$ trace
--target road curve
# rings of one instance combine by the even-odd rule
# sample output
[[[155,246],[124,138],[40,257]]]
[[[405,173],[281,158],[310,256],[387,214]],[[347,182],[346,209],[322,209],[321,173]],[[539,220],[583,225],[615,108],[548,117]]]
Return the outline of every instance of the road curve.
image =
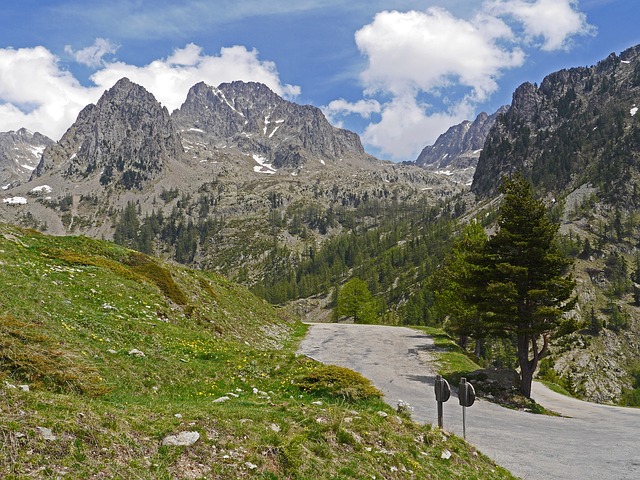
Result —
[[[640,410],[592,404],[559,395],[534,382],[532,397],[540,404],[565,416],[553,417],[510,410],[479,399],[466,412],[466,439],[499,464],[523,479],[614,480],[640,479]],[[370,325],[330,324],[312,324],[299,352],[324,363],[348,367],[361,373],[385,394],[385,400],[395,408],[400,398],[414,407],[413,419],[420,422],[437,423],[437,406],[433,390],[435,375],[433,369],[419,360],[418,352],[429,347],[433,341],[430,337],[409,328]],[[444,406],[444,428],[462,436],[462,408],[458,403],[456,393],[452,392],[451,398]]]

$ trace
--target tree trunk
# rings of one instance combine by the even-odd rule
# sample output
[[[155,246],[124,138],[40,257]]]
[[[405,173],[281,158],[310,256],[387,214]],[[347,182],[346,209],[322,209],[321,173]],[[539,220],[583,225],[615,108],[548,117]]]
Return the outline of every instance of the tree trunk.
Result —
[[[518,352],[517,352],[521,375],[520,392],[527,398],[531,398],[531,387],[534,374],[540,359],[546,355],[548,348],[548,337],[543,334],[543,346],[538,350],[538,335],[518,335],[517,346]],[[529,358],[531,352],[533,358]]]
[[[518,335],[517,346],[518,351],[517,354],[521,373],[520,392],[527,398],[531,398],[531,386],[534,372],[537,366],[537,348],[534,343],[534,359],[530,360],[529,357],[529,346],[532,340],[529,335]]]

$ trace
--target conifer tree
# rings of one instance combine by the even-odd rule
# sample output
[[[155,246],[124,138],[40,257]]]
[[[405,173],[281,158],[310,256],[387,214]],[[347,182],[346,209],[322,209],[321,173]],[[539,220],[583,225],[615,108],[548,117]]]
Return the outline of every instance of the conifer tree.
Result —
[[[504,196],[498,220],[499,231],[490,237],[482,254],[474,262],[477,268],[473,269],[473,284],[484,286],[476,297],[481,329],[488,336],[513,338],[516,344],[518,361],[521,372],[521,394],[530,398],[532,378],[540,360],[548,353],[548,337],[564,323],[563,314],[574,306],[576,300],[571,297],[575,282],[568,273],[572,261],[561,253],[557,247],[556,236],[559,226],[550,221],[542,201],[535,199],[530,184],[519,174],[504,180],[500,190]]]
[[[444,326],[447,332],[456,336],[461,347],[466,347],[467,337],[471,336],[476,337],[480,326],[478,310],[474,300],[474,292],[479,286],[471,283],[472,274],[471,269],[476,268],[470,257],[480,255],[486,245],[487,237],[482,226],[477,221],[467,225],[462,232],[460,239],[456,242],[440,268],[437,274],[432,276],[431,285],[434,292],[436,312],[440,318],[444,319]]]

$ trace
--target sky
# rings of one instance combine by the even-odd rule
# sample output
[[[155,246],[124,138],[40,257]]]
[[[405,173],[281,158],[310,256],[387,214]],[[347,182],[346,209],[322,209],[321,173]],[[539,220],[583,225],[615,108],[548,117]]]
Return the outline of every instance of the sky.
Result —
[[[523,82],[540,83],[546,75],[563,68],[593,65],[610,55],[640,44],[640,2],[628,0],[350,0],[181,0],[23,0],[2,2],[0,13],[0,132],[28,128],[58,140],[73,123],[81,109],[97,100],[123,76],[149,90],[170,112],[181,106],[190,87],[201,81],[213,86],[236,80],[262,82],[287,100],[320,107],[332,124],[358,132],[368,153],[393,161],[415,160],[422,149],[453,125],[510,104],[513,91]]]

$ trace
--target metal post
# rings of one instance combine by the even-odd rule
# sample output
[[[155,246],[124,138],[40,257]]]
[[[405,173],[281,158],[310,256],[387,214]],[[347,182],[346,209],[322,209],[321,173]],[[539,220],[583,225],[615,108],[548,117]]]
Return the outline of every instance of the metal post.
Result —
[[[463,439],[466,440],[466,407],[462,406],[463,412]]]
[[[438,425],[442,430],[443,427],[443,402],[439,401],[438,400],[437,405]]]

